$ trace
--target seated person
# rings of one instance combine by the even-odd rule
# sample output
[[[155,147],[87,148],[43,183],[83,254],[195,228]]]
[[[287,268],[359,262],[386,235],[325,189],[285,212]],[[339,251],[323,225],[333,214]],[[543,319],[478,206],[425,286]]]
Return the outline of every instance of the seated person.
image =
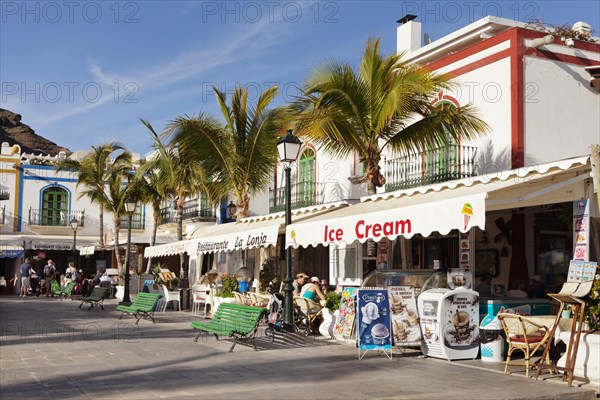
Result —
[[[515,283],[515,287],[511,288],[507,293],[508,298],[509,297],[516,298],[521,298],[523,299],[528,297],[528,295],[526,291],[525,292],[526,287],[523,281],[521,280],[516,282]]]
[[[310,283],[307,283],[302,289],[301,296],[313,301],[318,301],[317,296],[321,300],[325,300],[326,296],[321,289],[320,285],[320,281],[318,277],[312,276]]]
[[[486,272],[481,275],[479,284],[475,289],[475,291],[479,292],[479,296],[482,297],[491,297],[492,295],[492,288],[491,284],[492,280],[492,275]]]
[[[309,277],[307,274],[303,273],[299,273],[296,275],[296,279],[292,282],[293,288],[293,296],[300,296],[303,285],[305,285]]]
[[[96,274],[92,280],[92,288],[100,283],[101,278],[103,275],[103,271],[101,270],[97,270]]]
[[[531,279],[531,284],[527,290],[527,293],[529,298],[544,298],[546,295],[544,286],[542,283],[541,277],[538,275],[533,275]]]

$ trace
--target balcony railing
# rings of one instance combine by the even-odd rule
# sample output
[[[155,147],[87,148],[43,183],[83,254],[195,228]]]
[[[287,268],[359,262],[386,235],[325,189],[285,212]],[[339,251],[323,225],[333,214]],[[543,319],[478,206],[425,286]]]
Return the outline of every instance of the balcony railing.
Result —
[[[133,229],[137,229],[141,230],[145,229],[145,221],[142,214],[134,214],[132,217],[131,228]],[[129,221],[128,216],[122,216],[119,218],[120,222],[120,228],[123,229],[128,229],[129,225]]]
[[[206,218],[214,218],[215,214],[213,208],[208,208],[208,201],[202,198],[200,199],[194,199],[186,201],[183,208],[183,220]],[[168,207],[161,209],[162,224],[173,223],[177,223],[177,210]]]
[[[314,205],[323,204],[323,193],[324,183],[311,181],[303,181],[296,183],[292,183],[291,188],[291,208],[295,209]],[[285,186],[276,190],[272,189],[269,190],[269,206],[270,212],[277,212],[285,210]]]
[[[73,211],[69,212],[66,210],[44,209],[36,209],[30,208],[29,210],[28,221],[29,225],[38,226],[61,227],[70,227],[70,221],[75,217],[78,221],[78,227],[84,227],[85,219],[85,211]]]
[[[386,192],[402,189],[417,187],[425,185],[469,177],[476,175],[475,166],[476,147],[453,145],[442,147],[421,153],[417,153],[404,157],[388,160],[386,167]]]

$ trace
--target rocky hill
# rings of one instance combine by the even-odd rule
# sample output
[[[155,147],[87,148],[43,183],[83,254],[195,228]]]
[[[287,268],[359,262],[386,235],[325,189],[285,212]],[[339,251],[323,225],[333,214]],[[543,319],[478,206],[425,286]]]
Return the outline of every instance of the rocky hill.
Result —
[[[67,154],[72,153],[67,148],[60,146],[53,142],[39,135],[29,126],[21,122],[21,115],[17,114],[5,109],[0,108],[0,143],[7,142],[11,145],[20,144],[22,152],[39,154],[56,155],[61,151],[67,152]]]

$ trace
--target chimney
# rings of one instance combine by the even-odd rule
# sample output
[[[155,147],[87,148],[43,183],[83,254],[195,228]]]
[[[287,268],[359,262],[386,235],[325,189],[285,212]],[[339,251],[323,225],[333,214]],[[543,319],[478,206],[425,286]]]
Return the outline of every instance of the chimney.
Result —
[[[413,20],[418,16],[414,15],[408,14],[396,22],[402,24],[397,27],[397,53],[409,52],[409,53],[421,48],[421,23]]]

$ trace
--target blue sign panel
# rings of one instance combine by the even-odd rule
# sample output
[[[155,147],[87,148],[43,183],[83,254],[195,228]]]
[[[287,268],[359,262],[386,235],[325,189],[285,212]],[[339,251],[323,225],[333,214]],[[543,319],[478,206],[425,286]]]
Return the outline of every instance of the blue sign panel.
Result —
[[[358,333],[357,337],[359,350],[387,350],[392,348],[390,321],[390,309],[387,289],[359,289],[357,297],[357,312],[356,310]]]

